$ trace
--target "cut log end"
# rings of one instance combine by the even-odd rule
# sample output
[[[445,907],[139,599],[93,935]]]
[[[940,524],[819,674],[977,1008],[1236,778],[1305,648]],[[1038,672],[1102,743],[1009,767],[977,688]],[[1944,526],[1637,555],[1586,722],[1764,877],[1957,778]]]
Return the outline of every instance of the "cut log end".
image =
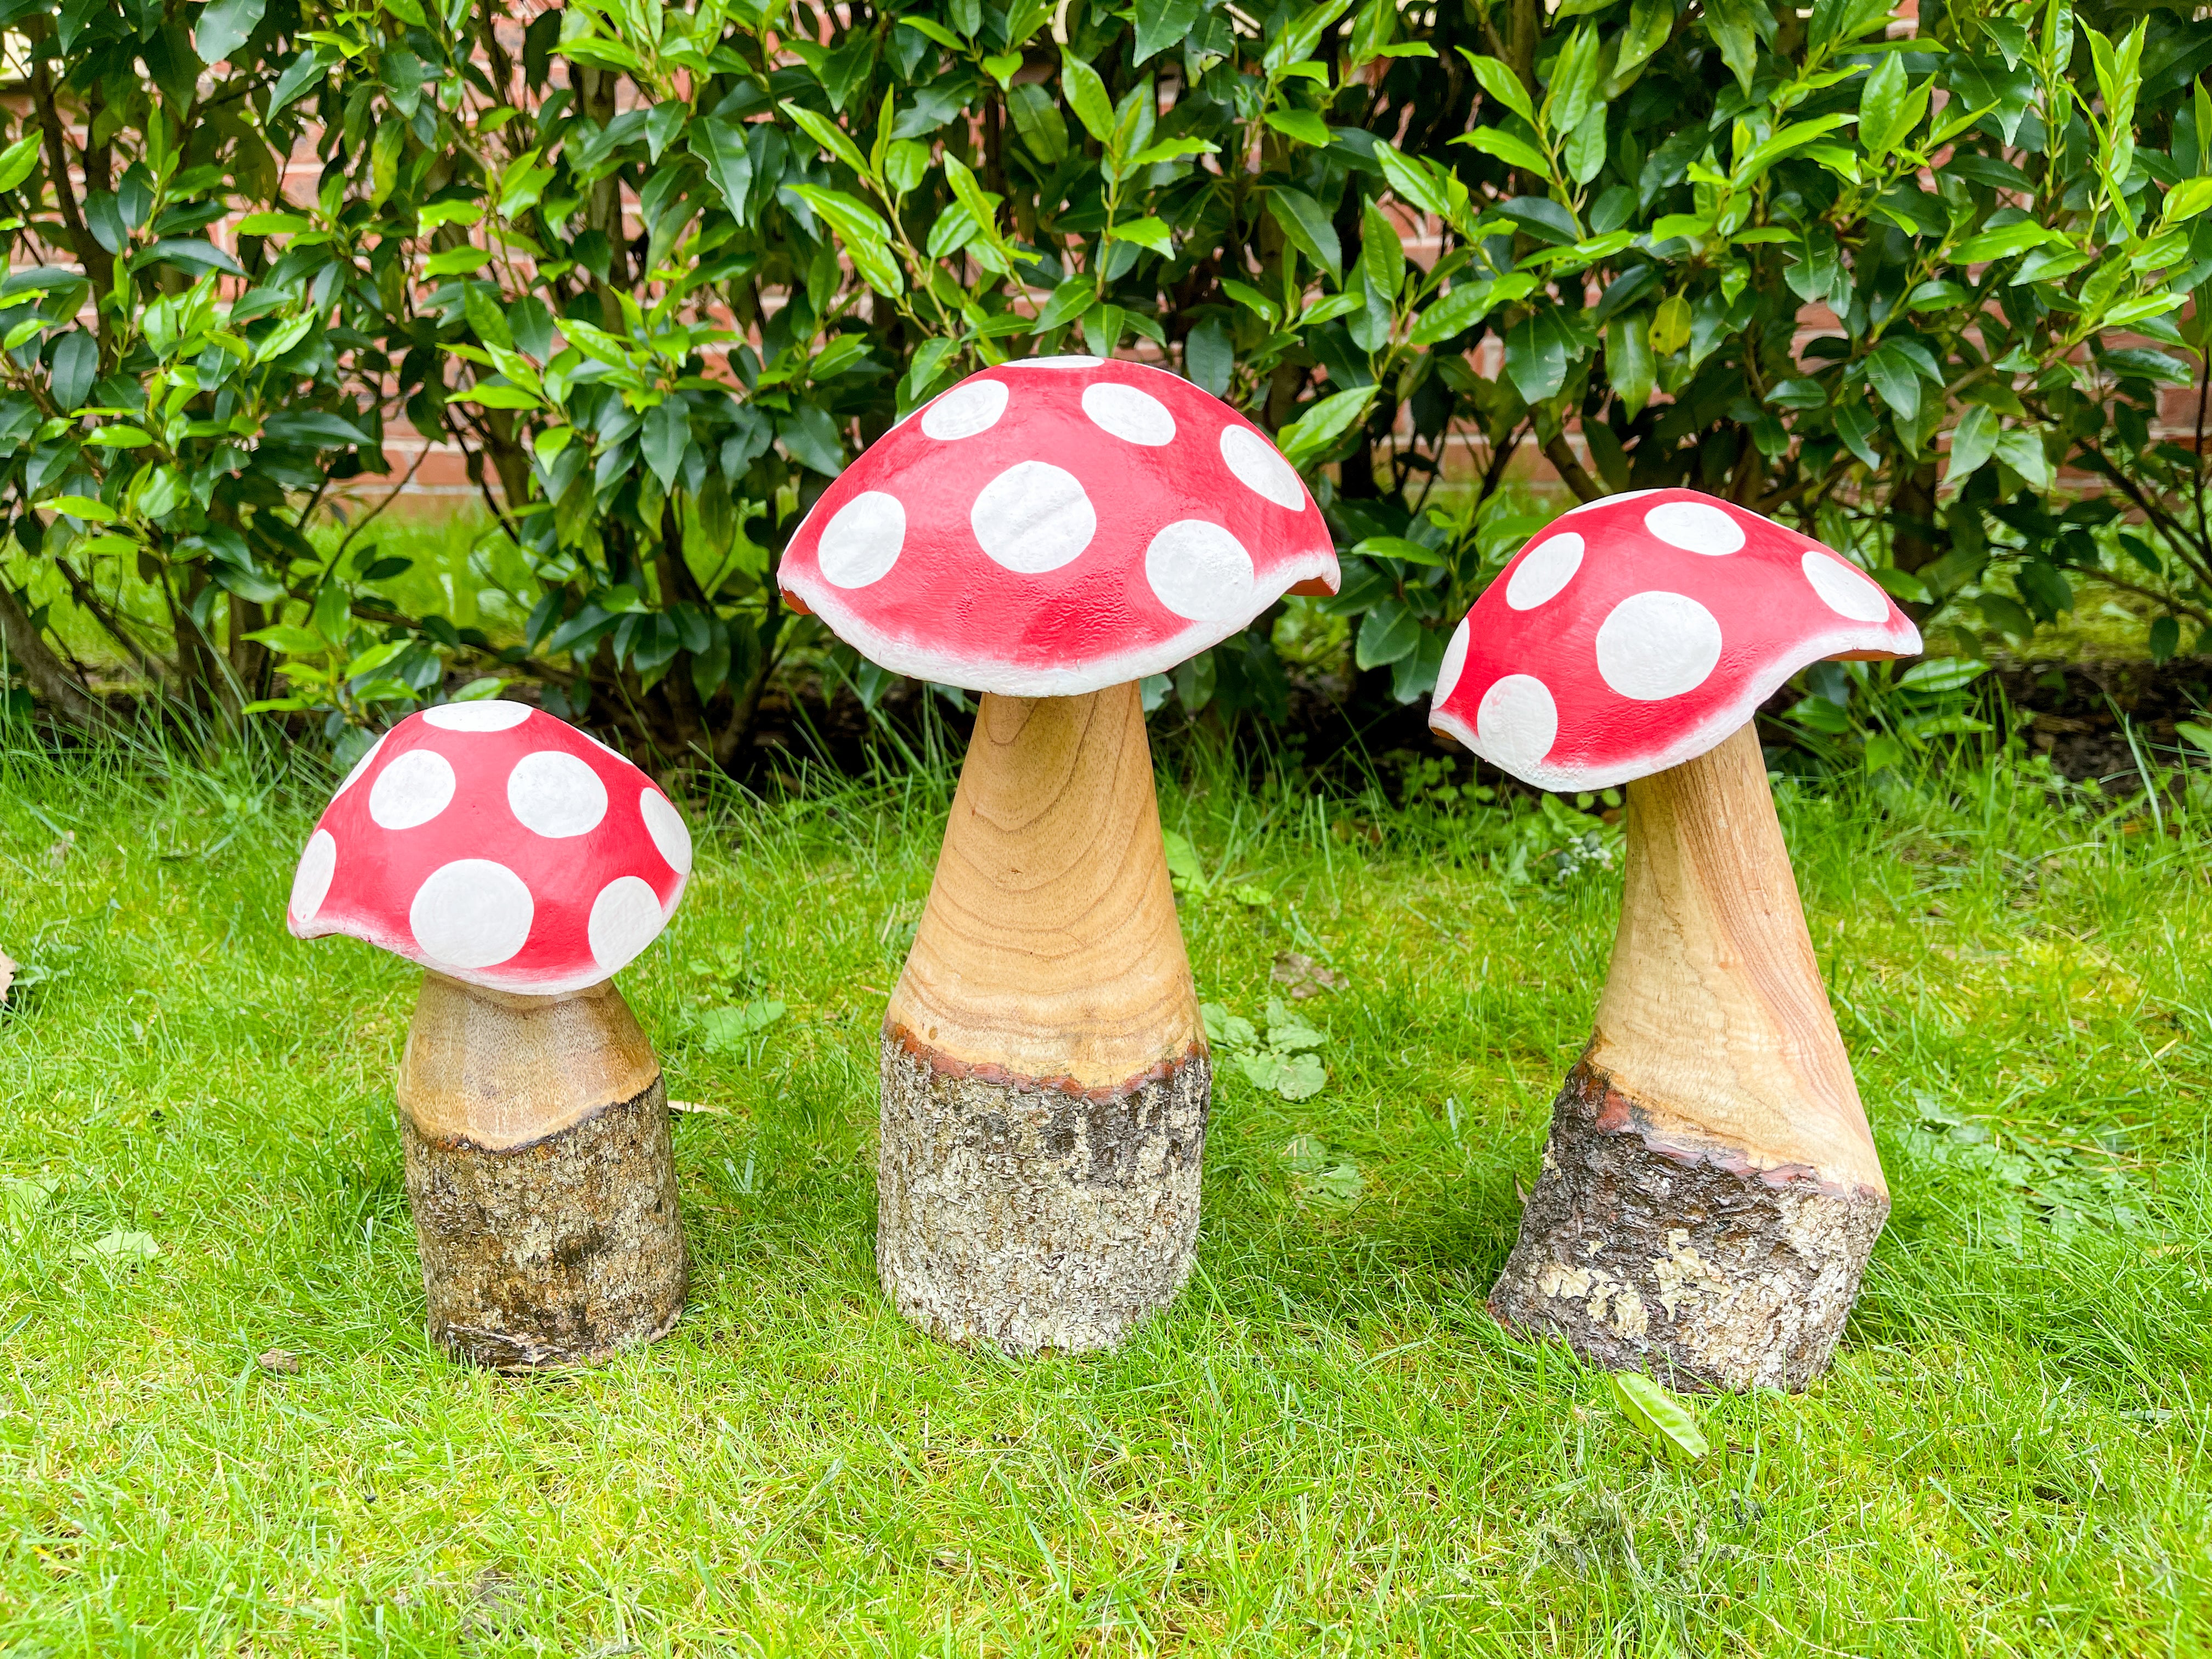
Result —
[[[657,1076],[643,1091],[532,1144],[501,1152],[426,1137],[403,1112],[406,1184],[416,1221],[433,1340],[458,1358],[503,1371],[595,1361],[668,1334],[682,1311],[687,1281],[665,1086]]]
[[[1556,1103],[1541,1174],[1525,1206],[1518,1240],[1490,1297],[1490,1311],[1504,1324],[1532,1334],[1561,1336],[1586,1359],[1611,1369],[1647,1370],[1662,1381],[1696,1389],[1803,1388],[1828,1365],[1890,1206],[1887,1194],[1867,1186],[1841,1187],[1801,1174],[1742,1169],[1660,1150],[1645,1137],[1635,1106],[1612,1091],[1608,1076],[1583,1060],[1570,1074]]]
[[[900,1312],[933,1335],[955,1342],[986,1341],[1015,1355],[1115,1347],[1137,1322],[1170,1303],[1192,1273],[1200,1214],[1202,1148],[1210,1103],[1211,1067],[1201,1048],[1132,1081],[1127,1089],[1076,1091],[947,1062],[893,1027],[883,1038],[881,1142],[877,1258],[881,1283]]]

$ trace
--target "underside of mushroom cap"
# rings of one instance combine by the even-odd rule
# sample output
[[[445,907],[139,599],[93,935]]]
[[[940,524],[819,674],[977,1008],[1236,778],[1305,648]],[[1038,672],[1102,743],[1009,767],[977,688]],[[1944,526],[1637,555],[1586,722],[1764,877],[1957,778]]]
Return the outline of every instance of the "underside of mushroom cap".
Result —
[[[1690,489],[1660,489],[1616,495],[1570,510],[1534,538],[1477,601],[1443,653],[1430,725],[1521,780],[1547,791],[1586,791],[1631,781],[1704,755],[1741,726],[1792,674],[1823,658],[1900,658],[1922,649],[1917,629],[1869,576],[1830,548],[1753,512]]]
[[[337,934],[357,938],[450,977],[490,988],[531,995],[560,995],[605,981],[642,951],[661,933],[682,895],[692,862],[691,837],[674,805],[641,769],[583,732],[520,702],[490,700],[439,706],[410,717],[381,737],[340,786],[302,852],[288,906],[288,927],[302,939]]]
[[[1288,591],[1334,592],[1340,579],[1331,532],[1297,472],[1257,427],[1199,387],[1164,370],[1113,359],[1066,357],[1018,361],[969,376],[887,433],[829,488],[792,539],[778,572],[783,592],[873,662],[899,673],[975,690],[1029,696],[1079,695],[1168,670],[1247,626]]]

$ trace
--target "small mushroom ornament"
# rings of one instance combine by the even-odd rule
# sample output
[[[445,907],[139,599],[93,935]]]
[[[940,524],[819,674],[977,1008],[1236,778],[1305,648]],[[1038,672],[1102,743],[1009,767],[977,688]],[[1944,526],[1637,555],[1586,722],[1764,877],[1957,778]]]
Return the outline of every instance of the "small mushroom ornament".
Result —
[[[408,718],[384,735],[340,786],[305,847],[291,891],[287,923],[301,939],[349,934],[421,964],[426,970],[397,1082],[408,1190],[416,1223],[433,1339],[459,1357],[501,1370],[589,1360],[665,1334],[682,1310],[687,1276],[664,1085],[653,1050],[611,979],[656,939],[682,895],[692,862],[690,835],[678,810],[643,772],[611,749],[554,717],[512,701],[487,700],[439,706]]]
[[[1870,579],[1826,546],[1754,513],[1685,489],[1619,495],[1570,511],[1534,538],[1484,593],[1445,650],[1431,725],[1526,782],[1560,792],[1627,786],[1625,888],[1619,933],[1590,1042],[1558,1097],[1541,1171],[1490,1307],[1507,1324],[1563,1336],[1589,1359],[1705,1386],[1801,1388],[1827,1365],[1890,1206],[1887,1188],[1814,957],[1751,719],[1760,703],[1800,668],[1824,658],[1898,658],[1920,650],[1917,630]]]
[[[1250,422],[1177,375],[1122,361],[1067,356],[1010,362],[963,380],[885,434],[827,490],[792,540],[778,575],[786,595],[882,666],[982,693],[935,877],[883,1028],[878,1266],[898,1309],[933,1334],[1025,1352],[1105,1348],[1176,1294],[1192,1271],[1211,1071],[1164,852],[1138,679],[1167,670],[1245,627],[1288,591],[1334,592],[1339,579],[1331,535],[1295,471]]]

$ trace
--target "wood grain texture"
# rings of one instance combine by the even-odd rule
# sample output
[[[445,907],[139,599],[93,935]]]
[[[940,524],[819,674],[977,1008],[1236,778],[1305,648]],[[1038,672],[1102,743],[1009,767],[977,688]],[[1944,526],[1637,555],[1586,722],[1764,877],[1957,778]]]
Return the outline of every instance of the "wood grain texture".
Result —
[[[1814,953],[1755,735],[1748,725],[1706,755],[1629,786],[1626,884],[1619,931],[1587,1063],[1607,1078],[1655,1150],[1777,1180],[1806,1175],[1835,1191],[1887,1194],[1886,1183]]]
[[[398,1103],[417,1132],[429,1141],[468,1145],[490,1152],[512,1151],[557,1133],[599,1111],[641,1096],[659,1075],[659,1061],[634,1016],[611,981],[559,998],[522,995],[475,987],[430,972],[425,977],[403,1056],[398,1087]]]
[[[1164,857],[1141,703],[1133,684],[1078,697],[1030,699],[983,695],[931,890],[908,961],[888,1005],[885,1032],[936,1060],[997,1079],[1083,1091],[1122,1092],[1204,1048],[1196,1002]]]

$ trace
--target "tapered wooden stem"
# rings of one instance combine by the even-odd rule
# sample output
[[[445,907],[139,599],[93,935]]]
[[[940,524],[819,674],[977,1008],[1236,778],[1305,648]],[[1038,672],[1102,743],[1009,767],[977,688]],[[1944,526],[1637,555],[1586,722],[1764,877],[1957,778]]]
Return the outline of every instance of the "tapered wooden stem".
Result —
[[[1128,684],[1084,696],[1031,700],[983,696],[929,898],[885,1018],[878,1261],[886,1290],[908,1317],[951,1340],[988,1339],[1013,1352],[1107,1346],[1178,1291],[1190,1271],[1210,1073],[1159,830],[1148,744],[1136,687]]]
[[[678,1212],[669,1117],[659,1067],[641,1029],[610,981],[560,998],[514,995],[471,986],[434,973],[426,975],[398,1080],[408,1188],[416,1221],[433,1339],[460,1358],[501,1369],[592,1360],[665,1334],[682,1310],[688,1268]]]
[[[1629,786],[1626,882],[1619,933],[1591,1042],[1559,1097],[1541,1176],[1491,1305],[1508,1322],[1560,1333],[1591,1358],[1718,1387],[1801,1386],[1826,1365],[1888,1207],[1887,1189],[1815,960],[1755,736],[1747,726],[1706,755]]]

